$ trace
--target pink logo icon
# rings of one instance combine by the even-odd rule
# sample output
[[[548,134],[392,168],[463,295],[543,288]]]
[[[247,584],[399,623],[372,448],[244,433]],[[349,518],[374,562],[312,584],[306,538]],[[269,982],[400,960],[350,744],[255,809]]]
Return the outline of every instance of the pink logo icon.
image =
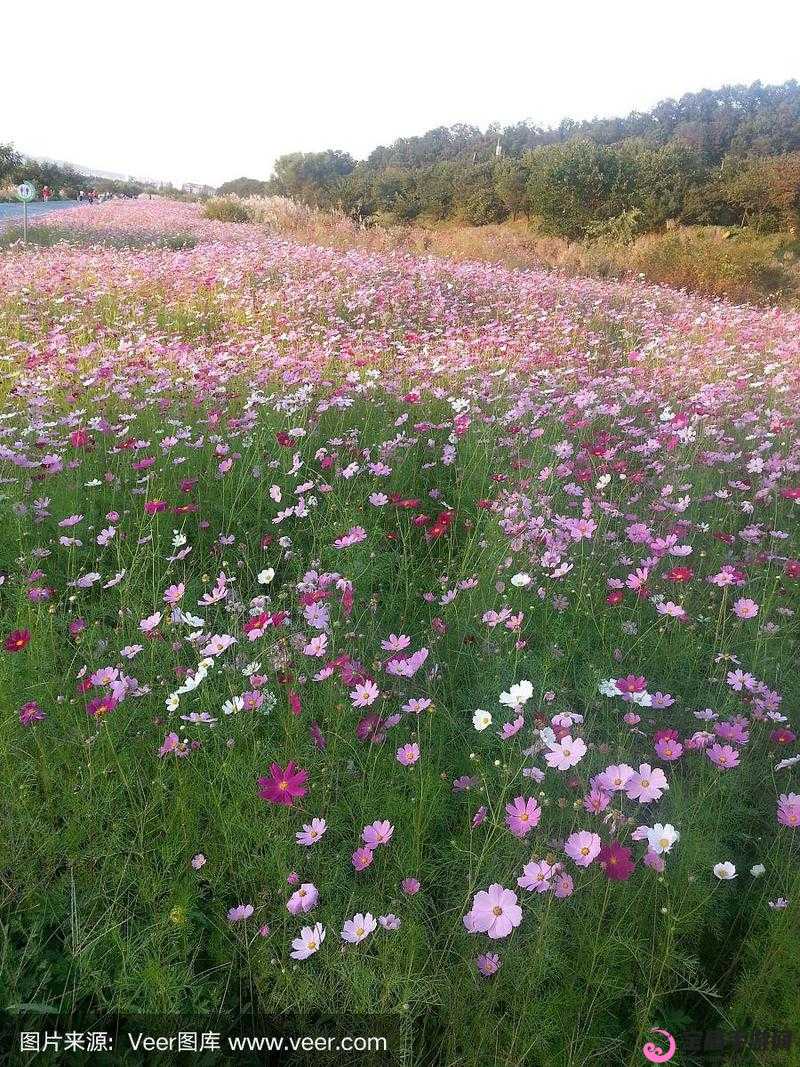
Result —
[[[668,1039],[668,1047],[664,1049],[652,1042],[646,1042],[642,1049],[643,1054],[648,1061],[652,1063],[664,1063],[672,1059],[676,1050],[676,1043],[672,1035],[668,1032],[664,1030],[656,1028],[651,1028],[651,1032],[663,1035]]]

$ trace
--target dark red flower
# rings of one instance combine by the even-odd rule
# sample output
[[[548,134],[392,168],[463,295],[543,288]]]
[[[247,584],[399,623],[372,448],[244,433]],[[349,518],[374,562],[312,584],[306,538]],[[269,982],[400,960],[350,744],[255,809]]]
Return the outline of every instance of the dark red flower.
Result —
[[[30,631],[25,629],[11,631],[4,640],[4,649],[9,652],[18,652],[26,648],[31,639]]]
[[[624,881],[630,877],[636,867],[630,849],[614,841],[602,847],[598,855],[598,862],[609,879]]]

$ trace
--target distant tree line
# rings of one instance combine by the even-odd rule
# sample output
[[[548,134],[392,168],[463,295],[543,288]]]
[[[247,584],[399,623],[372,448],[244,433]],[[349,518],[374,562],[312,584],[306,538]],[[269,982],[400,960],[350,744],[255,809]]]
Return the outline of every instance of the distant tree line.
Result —
[[[11,144],[0,143],[0,199],[4,191],[23,181],[32,181],[40,192],[44,186],[48,186],[56,196],[62,193],[66,199],[75,199],[79,190],[93,188],[99,193],[111,193],[127,196],[135,196],[142,192],[155,190],[154,186],[142,182],[102,178],[79,173],[72,168],[58,164],[35,161],[22,156]]]
[[[800,84],[790,81],[780,86],[730,86],[661,102],[649,112],[635,112],[623,118],[563,122],[549,129],[527,120],[508,127],[492,126],[485,131],[469,125],[442,127],[377,148],[361,163],[341,151],[290,154],[277,159],[273,176],[266,183],[244,178],[223,185],[219,191],[250,195],[281,193],[317,207],[338,207],[357,219],[397,222],[456,219],[479,225],[519,217],[536,218],[543,230],[574,239],[609,232],[630,235],[662,227],[668,220],[750,226],[765,231],[797,227],[800,217]]]

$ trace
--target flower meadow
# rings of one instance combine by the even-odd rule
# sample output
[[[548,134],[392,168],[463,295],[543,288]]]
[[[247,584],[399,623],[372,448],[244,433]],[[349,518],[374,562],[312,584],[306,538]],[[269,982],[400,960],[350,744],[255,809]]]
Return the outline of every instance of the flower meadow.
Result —
[[[397,1016],[421,1064],[637,1064],[651,1028],[715,1030],[788,1029],[800,1019],[800,747],[797,736],[800,461],[800,314],[710,301],[667,288],[384,253],[302,246],[262,227],[204,221],[199,206],[155,200],[64,211],[46,222],[65,236],[51,247],[13,246],[0,257],[0,690],[2,998],[63,1011],[81,1008],[143,1012],[343,1011]],[[164,244],[174,234],[191,235],[184,249]]]

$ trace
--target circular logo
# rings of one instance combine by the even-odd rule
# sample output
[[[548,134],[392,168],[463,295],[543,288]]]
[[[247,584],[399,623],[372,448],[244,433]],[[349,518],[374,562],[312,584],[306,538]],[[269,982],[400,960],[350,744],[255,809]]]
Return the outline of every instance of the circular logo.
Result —
[[[668,1039],[668,1045],[666,1049],[662,1049],[653,1042],[646,1042],[642,1049],[642,1053],[649,1062],[654,1063],[664,1063],[672,1059],[676,1050],[676,1043],[672,1035],[668,1032],[664,1030],[656,1028],[651,1028],[651,1032],[662,1035]]]
[[[33,183],[26,181],[18,185],[17,190],[17,194],[19,199],[24,202],[32,201],[36,196],[36,189]]]

